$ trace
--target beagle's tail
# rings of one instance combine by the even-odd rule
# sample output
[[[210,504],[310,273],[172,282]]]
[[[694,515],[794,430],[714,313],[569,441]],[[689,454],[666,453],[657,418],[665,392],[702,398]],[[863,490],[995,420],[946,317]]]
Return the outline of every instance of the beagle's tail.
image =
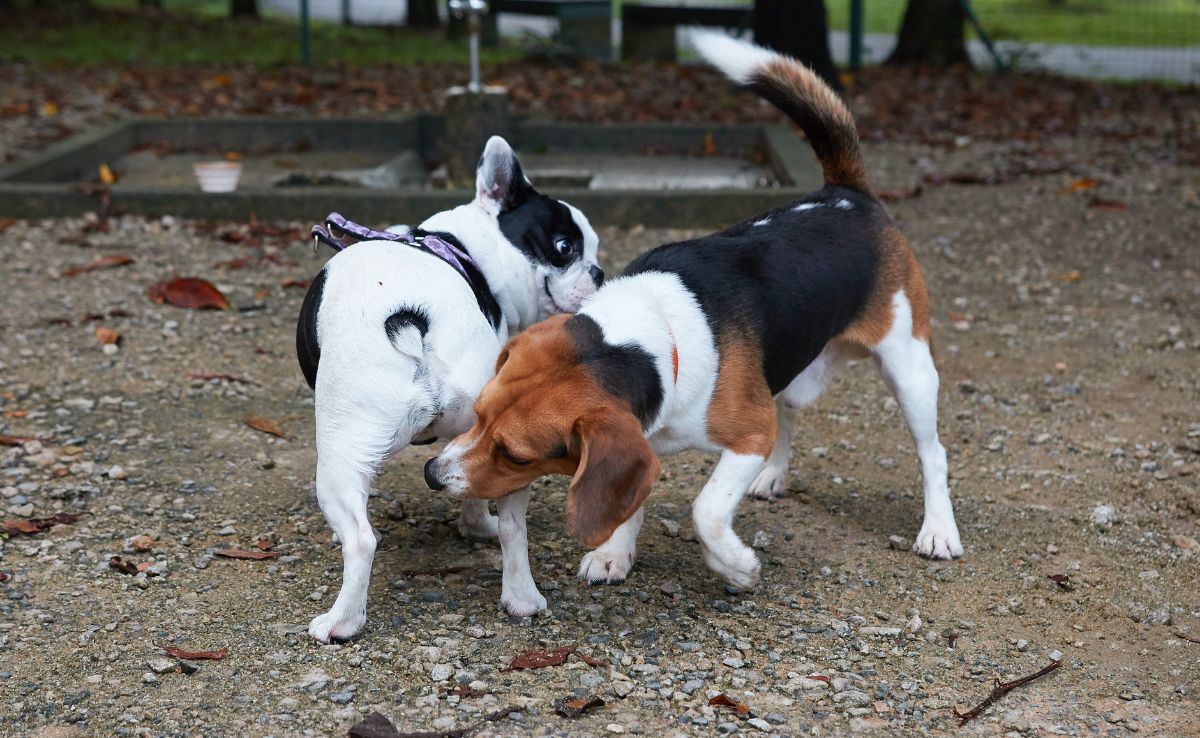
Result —
[[[826,184],[845,186],[869,191],[870,187],[853,117],[838,95],[810,69],[794,59],[716,31],[696,30],[691,33],[692,42],[700,54],[737,84],[752,90],[784,112],[804,131],[823,169]]]

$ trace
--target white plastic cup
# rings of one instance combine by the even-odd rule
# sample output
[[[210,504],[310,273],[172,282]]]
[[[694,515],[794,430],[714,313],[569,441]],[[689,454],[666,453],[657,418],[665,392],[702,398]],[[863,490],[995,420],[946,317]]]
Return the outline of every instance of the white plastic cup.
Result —
[[[242,166],[241,162],[219,161],[211,161],[209,162],[198,162],[193,165],[193,171],[199,183],[201,191],[211,193],[225,193],[235,191],[242,171]]]

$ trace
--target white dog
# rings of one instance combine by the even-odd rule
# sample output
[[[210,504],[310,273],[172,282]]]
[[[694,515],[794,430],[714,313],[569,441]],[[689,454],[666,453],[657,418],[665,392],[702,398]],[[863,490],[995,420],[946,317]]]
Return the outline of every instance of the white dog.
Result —
[[[475,200],[428,218],[415,231],[393,227],[408,243],[367,239],[332,256],[312,283],[299,316],[296,351],[306,379],[314,390],[317,458],[316,490],[319,503],[344,553],[343,585],[331,610],[311,620],[309,635],[322,642],[354,636],[364,624],[369,578],[377,541],[367,514],[368,490],[381,463],[406,445],[455,437],[474,423],[473,403],[491,375],[499,352],[511,333],[560,312],[573,312],[604,280],[597,262],[598,237],[580,210],[536,192],[525,177],[514,152],[501,137],[490,138],[479,164]],[[498,525],[485,500],[467,500],[463,504],[458,528],[466,537],[496,538]]]

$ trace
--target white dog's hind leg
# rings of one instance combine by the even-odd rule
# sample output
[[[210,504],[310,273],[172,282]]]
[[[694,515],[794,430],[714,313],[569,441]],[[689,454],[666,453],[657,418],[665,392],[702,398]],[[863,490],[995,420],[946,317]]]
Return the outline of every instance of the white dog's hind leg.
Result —
[[[496,539],[499,534],[498,518],[489,512],[487,500],[466,498],[462,500],[457,527],[461,535],[468,540],[486,541]]]
[[[766,460],[761,456],[750,454],[738,454],[728,450],[723,452],[713,474],[693,503],[693,518],[706,563],[711,569],[736,586],[744,588],[752,587],[759,579],[760,565],[754,552],[742,542],[732,528],[733,515],[749,484],[763,468]]]
[[[924,493],[924,520],[913,547],[914,551],[924,556],[945,559],[961,556],[963,551],[948,489],[947,455],[937,433],[937,400],[939,380],[928,343],[913,336],[911,309],[904,293],[898,293],[893,303],[895,317],[891,332],[872,349],[885,382],[894,393],[916,446],[922,472]]]
[[[499,537],[502,549],[502,583],[501,606],[512,616],[531,616],[547,608],[547,601],[537,588],[529,566],[526,526],[526,512],[531,490],[526,488],[497,499],[499,518]]]
[[[342,586],[332,608],[311,621],[308,632],[313,638],[326,643],[333,639],[347,639],[356,634],[365,623],[367,596],[372,562],[376,547],[376,538],[367,514],[367,506],[371,477],[344,459],[327,452],[318,456],[316,485],[319,504],[341,545],[344,560]]]
[[[644,516],[644,508],[639,508],[633,516],[615,529],[611,536],[601,546],[583,556],[577,577],[590,583],[614,583],[624,581],[629,574],[636,558],[636,542]]]

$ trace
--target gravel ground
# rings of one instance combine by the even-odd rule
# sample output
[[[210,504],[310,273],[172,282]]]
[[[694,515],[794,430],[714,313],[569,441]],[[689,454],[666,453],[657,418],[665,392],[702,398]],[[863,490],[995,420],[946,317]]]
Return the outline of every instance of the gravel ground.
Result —
[[[672,457],[650,501],[637,567],[626,584],[589,588],[573,578],[582,551],[563,530],[565,479],[544,480],[531,507],[531,559],[551,609],[535,619],[510,619],[499,611],[499,546],[463,541],[454,531],[455,506],[424,488],[420,471],[429,449],[408,449],[387,466],[371,508],[382,539],[376,560],[367,627],[351,644],[321,646],[304,636],[307,620],[328,607],[339,585],[340,558],[313,498],[312,401],[293,356],[294,321],[304,292],[283,283],[310,278],[322,258],[287,231],[128,218],[16,222],[0,232],[0,279],[6,287],[0,326],[0,433],[46,439],[0,450],[0,488],[10,520],[84,511],[78,521],[0,544],[0,694],[6,735],[338,735],[375,710],[404,731],[445,731],[512,704],[521,711],[482,726],[477,735],[716,734],[956,733],[952,707],[974,707],[993,686],[1062,659],[1062,669],[1010,694],[960,732],[970,735],[1196,735],[1200,678],[1200,372],[1199,170],[1154,166],[1102,181],[1095,192],[1064,193],[1070,175],[1028,176],[993,186],[943,185],[892,205],[921,259],[935,299],[935,339],[942,379],[941,427],[966,554],[959,562],[927,562],[906,551],[922,514],[915,457],[897,410],[869,365],[851,366],[807,417],[796,437],[791,490],[779,501],[744,501],[736,527],[765,561],[760,589],[732,595],[703,567],[687,510],[714,459],[697,453]],[[952,151],[882,143],[868,152],[882,189],[903,189],[930,169],[985,168],[996,151],[978,143]],[[146,287],[173,275],[209,277],[240,310],[192,311],[153,304]],[[688,234],[634,227],[601,229],[607,266],[618,267],[642,249]],[[607,663],[504,672],[505,662],[525,649],[568,645]],[[608,702],[575,721],[554,714],[554,700],[594,694]],[[241,561],[213,556],[224,547],[252,548],[259,538],[273,539],[278,559]],[[179,662],[156,645],[229,650],[224,660]],[[67,267],[126,253],[135,263],[68,277]],[[750,707],[748,717],[707,705],[719,691]],[[286,439],[250,429],[248,414],[278,422]],[[94,333],[99,325],[121,333],[119,348],[104,347]],[[132,576],[109,566],[113,555],[149,568]],[[492,694],[474,697],[444,694],[455,684]],[[1091,196],[1125,204],[1125,210],[1088,207]],[[238,378],[189,379],[199,371]]]

